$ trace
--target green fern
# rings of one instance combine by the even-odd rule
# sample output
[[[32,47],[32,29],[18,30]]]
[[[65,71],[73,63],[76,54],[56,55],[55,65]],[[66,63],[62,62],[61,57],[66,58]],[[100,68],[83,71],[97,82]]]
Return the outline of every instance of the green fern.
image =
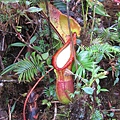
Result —
[[[79,76],[83,78],[85,78],[86,72],[87,71],[93,72],[93,68],[95,68],[92,66],[96,66],[94,67],[97,68],[99,62],[104,58],[106,58],[104,59],[108,58],[110,59],[114,57],[118,57],[119,54],[120,56],[120,49],[119,47],[115,47],[110,45],[106,43],[107,44],[96,44],[82,50],[81,50],[80,46],[79,49],[77,51],[77,61],[78,69],[76,70],[75,64],[73,65],[72,70],[75,73],[76,77],[80,77]]]
[[[112,46],[107,43],[103,44],[96,44],[91,46],[87,48],[86,47],[87,52],[88,50],[91,57],[91,60],[92,58],[95,62],[99,63],[103,58],[107,58],[108,57],[110,59],[118,55],[119,53],[120,55],[120,48],[118,47]]]
[[[30,59],[26,58],[25,58],[22,60],[18,61],[18,62],[11,65],[4,69],[1,74],[2,75],[8,72],[13,70],[15,73],[15,74],[19,76],[18,79],[20,81],[29,82],[33,80],[39,71],[40,72],[44,72],[44,62],[41,61],[41,57],[37,54],[34,52],[33,52],[30,57]]]

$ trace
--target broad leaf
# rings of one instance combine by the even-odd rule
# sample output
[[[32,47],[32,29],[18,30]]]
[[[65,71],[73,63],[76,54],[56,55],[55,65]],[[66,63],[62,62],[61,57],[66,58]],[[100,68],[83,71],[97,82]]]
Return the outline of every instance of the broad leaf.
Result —
[[[42,11],[42,8],[35,7],[31,7],[26,11],[31,12],[38,12]]]
[[[97,2],[95,5],[95,1],[91,0],[87,0],[89,6],[92,10],[94,7],[95,6],[96,6],[95,9],[95,13],[100,15],[110,17],[105,10],[103,4],[98,1]]]
[[[90,87],[85,87],[81,89],[85,90],[83,91],[86,92],[88,94],[92,95],[94,91],[94,89]]]
[[[49,53],[47,52],[42,54],[42,58],[45,60],[49,57]]]
[[[50,21],[52,25],[64,40],[66,42],[67,37],[70,35],[69,30],[68,24],[68,20],[67,15],[66,15],[62,13],[56,8],[52,5],[53,4],[48,3],[49,13]],[[81,29],[81,28],[79,24],[71,17],[69,17],[70,21],[70,25],[72,33],[76,32],[76,33],[79,37]],[[39,4],[40,8],[42,8],[44,13],[47,19],[48,15],[47,17],[47,11],[45,5],[46,7],[45,3],[41,3]]]

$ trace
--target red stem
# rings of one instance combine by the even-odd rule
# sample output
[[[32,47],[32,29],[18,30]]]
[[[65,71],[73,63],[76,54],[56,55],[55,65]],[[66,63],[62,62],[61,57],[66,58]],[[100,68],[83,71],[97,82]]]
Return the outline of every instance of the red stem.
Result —
[[[52,68],[48,70],[45,75],[44,75],[40,78],[39,79],[32,88],[28,94],[24,103],[23,114],[23,120],[26,120],[25,112],[26,108],[27,102],[31,94],[35,88],[38,84],[45,76],[46,75],[55,68]]]

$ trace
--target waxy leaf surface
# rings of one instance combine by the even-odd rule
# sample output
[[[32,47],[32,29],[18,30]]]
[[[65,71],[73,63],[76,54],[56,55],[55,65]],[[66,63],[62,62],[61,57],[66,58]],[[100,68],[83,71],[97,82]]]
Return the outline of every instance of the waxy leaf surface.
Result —
[[[69,30],[68,23],[68,19],[67,15],[64,14],[60,12],[57,8],[52,5],[53,4],[48,3],[49,12],[49,16],[51,24],[53,25],[56,30],[64,40],[66,42],[68,36],[70,35]],[[70,21],[71,32],[73,33],[76,32],[77,36],[80,36],[81,27],[80,26],[72,17],[69,17]],[[47,12],[46,8],[45,3],[41,3],[39,6],[43,9],[43,11],[47,18]]]

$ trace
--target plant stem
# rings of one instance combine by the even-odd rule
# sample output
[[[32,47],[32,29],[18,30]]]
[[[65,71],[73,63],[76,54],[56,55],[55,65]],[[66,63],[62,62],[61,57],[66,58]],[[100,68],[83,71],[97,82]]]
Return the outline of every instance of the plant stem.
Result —
[[[72,50],[75,62],[76,70],[77,68],[77,62],[75,61],[77,61],[75,53],[74,44],[72,39],[72,35],[70,23],[69,14],[69,2],[67,2],[67,12],[68,24],[70,37],[71,39],[70,38],[72,46]]]
[[[47,11],[48,21],[49,35],[50,36],[49,40],[52,41],[50,42],[50,46],[52,49],[50,50],[53,50],[53,46],[52,43],[53,43],[52,34],[50,23],[50,16],[49,11],[48,4],[47,0],[45,0],[46,7]],[[52,52],[53,54],[53,51]]]
[[[94,6],[93,9],[93,16],[91,29],[90,42],[90,46],[92,44],[93,38],[93,33],[95,21],[95,12],[97,1],[98,0],[95,0],[95,4],[92,6]]]
[[[86,27],[85,23],[86,24],[85,18],[84,7],[83,0],[81,1],[82,3],[82,12],[84,24],[84,31],[85,29],[85,25]]]
[[[82,1],[82,12],[84,24],[83,31],[85,31],[87,25],[87,21],[88,9],[88,2],[86,8],[86,13],[83,11],[85,10],[83,0]]]
[[[39,78],[39,79],[32,88],[28,94],[24,103],[23,114],[23,120],[26,120],[25,112],[26,108],[27,102],[31,94],[35,88],[38,84],[45,76],[46,75],[55,68],[51,68],[50,70],[46,72],[46,74]]]
[[[67,0],[67,13],[68,25],[70,37],[70,42],[72,45],[72,50],[74,58],[76,70],[77,70],[78,66],[77,68],[77,61],[75,53],[74,44],[72,39],[72,35],[70,23],[69,14],[69,2]],[[79,81],[80,80],[77,80],[77,84]]]

